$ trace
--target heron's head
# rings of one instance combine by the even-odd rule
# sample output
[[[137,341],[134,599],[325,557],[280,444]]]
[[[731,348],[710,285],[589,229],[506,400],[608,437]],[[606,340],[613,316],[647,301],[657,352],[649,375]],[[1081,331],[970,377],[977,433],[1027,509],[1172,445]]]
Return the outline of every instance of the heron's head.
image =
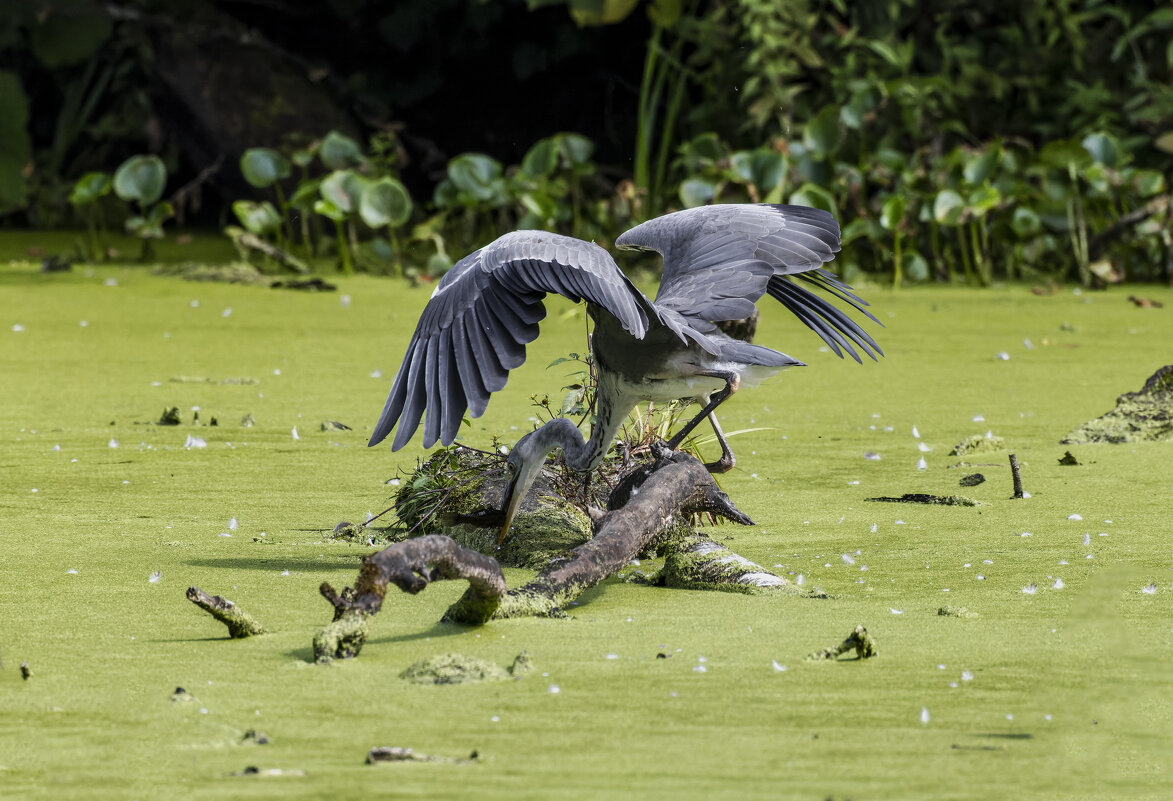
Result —
[[[520,504],[531,488],[545,461],[548,449],[543,447],[535,437],[536,431],[528,434],[521,438],[510,452],[506,461],[506,469],[508,481],[502,502],[503,519],[498,535],[498,544],[504,543],[513,519]]]

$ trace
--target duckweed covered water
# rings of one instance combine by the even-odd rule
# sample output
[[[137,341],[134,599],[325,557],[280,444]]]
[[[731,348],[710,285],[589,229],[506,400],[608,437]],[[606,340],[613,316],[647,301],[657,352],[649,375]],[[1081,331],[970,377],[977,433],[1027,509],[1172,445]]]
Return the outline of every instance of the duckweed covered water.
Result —
[[[364,446],[428,290],[368,278],[339,279],[339,293],[315,294],[187,282],[114,267],[42,277],[32,265],[0,268],[0,549],[0,796],[7,798],[583,798],[1166,798],[1173,768],[1173,504],[1169,504],[1170,442],[1059,446],[1059,439],[1169,362],[1173,325],[1168,311],[1134,308],[1120,291],[1035,297],[1026,288],[865,290],[887,328],[877,334],[888,358],[862,367],[839,361],[780,309],[767,309],[758,338],[811,364],[729,402],[721,417],[725,431],[770,426],[733,439],[739,466],[720,483],[757,525],[706,530],[727,548],[828,599],[673,590],[613,580],[584,594],[567,619],[508,619],[470,630],[436,622],[465,589],[452,581],[388,599],[358,660],[311,665],[311,637],[332,615],[317,586],[352,584],[366,546],[323,538],[337,523],[379,513],[396,490],[384,483],[424,454],[414,445],[397,454]],[[564,376],[543,366],[584,344],[583,310],[556,301],[526,365],[463,435],[474,446],[529,430],[529,394],[556,391]],[[965,456],[988,480],[968,490],[980,507],[866,503],[866,497],[954,493],[964,473],[948,449],[975,432],[991,431],[1018,454],[1029,499],[1013,500],[1004,453]],[[540,667],[525,680],[445,687],[411,685],[396,678],[412,663],[452,651],[504,666],[525,649]],[[264,621],[271,634],[237,641],[183,597],[192,584],[232,599]],[[876,658],[817,664],[803,659],[861,622],[884,646]],[[376,745],[444,755],[479,753],[477,763],[363,764]],[[160,409],[179,408],[180,425],[158,426]],[[243,738],[248,729],[262,729],[272,742],[258,747]],[[1173,291],[1145,289],[1172,309]],[[508,569],[511,586],[532,573]],[[1069,448],[1081,465],[1057,463]],[[354,429],[319,430],[323,419]],[[173,702],[178,686],[193,702]]]

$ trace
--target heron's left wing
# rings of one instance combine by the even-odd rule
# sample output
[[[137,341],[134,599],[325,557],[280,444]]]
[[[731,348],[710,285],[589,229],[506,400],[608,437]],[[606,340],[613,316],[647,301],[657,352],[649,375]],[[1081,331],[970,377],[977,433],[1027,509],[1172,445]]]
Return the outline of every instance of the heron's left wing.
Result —
[[[656,250],[664,259],[663,277],[653,306],[663,315],[692,320],[702,332],[710,322],[739,319],[750,315],[757,301],[768,291],[842,356],[841,348],[858,360],[852,342],[873,358],[881,351],[873,340],[857,323],[831,303],[795,282],[794,277],[829,292],[875,321],[862,300],[823,267],[840,249],[840,226],[829,213],[811,207],[761,204],[728,204],[687,209],[650,220],[622,234],[616,241],[618,247]]]
[[[526,345],[538,336],[538,322],[546,316],[542,298],[551,291],[575,300],[586,300],[610,312],[628,332],[640,339],[646,334],[648,302],[622,273],[608,253],[596,245],[566,236],[536,231],[511,232],[461,260],[441,279],[422,313],[369,444],[378,444],[398,425],[392,447],[396,451],[409,441],[427,411],[423,434],[423,446],[430,447],[439,439],[445,446],[453,441],[466,411],[478,418],[485,411],[490,394],[504,388],[509,372],[525,361]]]

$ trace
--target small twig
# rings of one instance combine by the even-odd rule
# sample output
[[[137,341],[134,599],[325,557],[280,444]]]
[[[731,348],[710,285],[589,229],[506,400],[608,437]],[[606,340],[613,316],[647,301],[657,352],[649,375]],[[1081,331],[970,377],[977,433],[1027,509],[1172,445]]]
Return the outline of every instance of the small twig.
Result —
[[[242,610],[233,602],[220,596],[211,596],[198,587],[189,587],[185,596],[193,603],[227,626],[231,638],[242,638],[266,633],[266,629],[247,613]]]
[[[1011,453],[1009,456],[1009,463],[1012,472],[1014,499],[1022,499],[1024,497],[1019,464],[1015,454]]]

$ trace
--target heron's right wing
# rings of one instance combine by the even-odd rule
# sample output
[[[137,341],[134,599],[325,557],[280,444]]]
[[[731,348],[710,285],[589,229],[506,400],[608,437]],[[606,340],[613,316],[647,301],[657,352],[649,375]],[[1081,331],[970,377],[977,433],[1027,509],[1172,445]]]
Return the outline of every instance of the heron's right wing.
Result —
[[[520,231],[504,235],[486,247],[462,259],[441,280],[422,313],[369,444],[378,444],[398,425],[392,448],[397,451],[411,439],[427,410],[422,444],[429,448],[439,439],[445,446],[453,441],[466,410],[477,418],[485,411],[490,394],[504,388],[509,371],[525,362],[525,345],[537,338],[539,321],[546,315],[541,299],[549,292],[593,303],[612,313],[626,330],[640,339],[646,334],[648,302],[622,273],[608,253],[597,245],[557,234],[535,231]]]
[[[810,207],[761,204],[710,205],[676,212],[643,223],[620,236],[615,243],[621,247],[657,250],[664,258],[663,277],[654,304],[663,321],[681,336],[690,336],[704,347],[704,341],[692,333],[708,331],[712,322],[740,319],[750,315],[757,301],[768,292],[820,336],[840,356],[844,350],[858,361],[852,342],[874,359],[881,350],[863,328],[830,302],[801,285],[799,281],[826,291],[876,322],[863,301],[823,268],[840,249],[840,228],[830,213]]]

